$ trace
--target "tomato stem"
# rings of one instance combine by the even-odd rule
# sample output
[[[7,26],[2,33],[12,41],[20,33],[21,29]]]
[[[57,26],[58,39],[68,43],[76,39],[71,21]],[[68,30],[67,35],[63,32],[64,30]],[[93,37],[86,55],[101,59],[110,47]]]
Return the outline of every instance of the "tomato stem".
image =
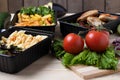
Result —
[[[90,31],[93,30],[101,31],[104,30],[110,32],[108,33],[113,33],[112,30],[106,28],[102,25],[98,25],[100,26],[96,26],[93,28],[89,29],[85,31],[79,31],[78,34],[79,36],[83,34],[85,34]]]
[[[108,33],[113,33],[112,30],[106,28],[102,25],[98,25],[100,26],[95,26],[95,30],[101,31],[104,30],[110,32]]]
[[[91,30],[89,29],[85,31],[79,31],[78,34],[79,36],[83,34],[85,34]]]

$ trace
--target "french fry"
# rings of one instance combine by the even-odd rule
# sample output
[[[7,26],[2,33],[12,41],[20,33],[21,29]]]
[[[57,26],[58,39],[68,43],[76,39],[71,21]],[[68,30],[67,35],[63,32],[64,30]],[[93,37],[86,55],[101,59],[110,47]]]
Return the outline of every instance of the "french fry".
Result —
[[[6,43],[7,48],[10,48],[11,45],[17,46],[23,49],[24,50],[32,46],[46,38],[47,38],[47,36],[37,35],[38,36],[33,36],[29,34],[29,35],[24,33],[26,32],[22,30],[20,31],[14,31],[8,38],[2,37],[2,38],[1,42]]]
[[[29,15],[18,13],[18,23],[15,24],[15,26],[44,26],[49,25],[47,26],[54,25],[52,22],[52,18],[51,14],[50,14],[43,16],[37,14],[33,15]]]

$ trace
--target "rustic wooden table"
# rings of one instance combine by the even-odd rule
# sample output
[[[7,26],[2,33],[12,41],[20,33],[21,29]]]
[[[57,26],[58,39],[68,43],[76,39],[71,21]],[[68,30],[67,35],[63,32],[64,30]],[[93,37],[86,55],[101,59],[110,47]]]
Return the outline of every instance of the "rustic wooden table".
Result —
[[[15,74],[10,74],[2,72],[0,72],[0,80],[85,80],[83,79],[70,70],[64,67],[59,60],[49,54],[45,56],[44,56],[36,61],[32,64],[27,67],[21,71]],[[109,75],[96,78],[90,79],[93,80],[120,80],[120,72],[118,73],[117,73]],[[59,26],[56,27],[55,38],[61,38],[62,36],[59,29],[60,29]]]

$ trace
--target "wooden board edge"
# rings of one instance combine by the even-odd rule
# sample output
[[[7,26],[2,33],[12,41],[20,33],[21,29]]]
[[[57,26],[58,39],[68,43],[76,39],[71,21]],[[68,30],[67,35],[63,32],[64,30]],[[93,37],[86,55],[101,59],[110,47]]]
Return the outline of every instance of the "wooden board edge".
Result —
[[[120,60],[118,66],[119,66],[117,70],[98,70],[98,72],[94,73],[94,76],[93,74],[89,75],[85,75],[80,73],[76,70],[75,71],[75,67],[69,67],[70,71],[71,70],[76,74],[82,78],[86,80],[99,77],[104,76],[111,74],[113,74],[119,72],[120,72]]]

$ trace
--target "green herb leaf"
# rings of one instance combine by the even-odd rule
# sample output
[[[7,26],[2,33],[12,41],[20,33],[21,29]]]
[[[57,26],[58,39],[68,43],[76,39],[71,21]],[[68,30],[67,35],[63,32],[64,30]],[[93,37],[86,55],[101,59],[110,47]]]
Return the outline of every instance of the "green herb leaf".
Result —
[[[0,50],[0,54],[4,54],[8,53],[8,50]]]

